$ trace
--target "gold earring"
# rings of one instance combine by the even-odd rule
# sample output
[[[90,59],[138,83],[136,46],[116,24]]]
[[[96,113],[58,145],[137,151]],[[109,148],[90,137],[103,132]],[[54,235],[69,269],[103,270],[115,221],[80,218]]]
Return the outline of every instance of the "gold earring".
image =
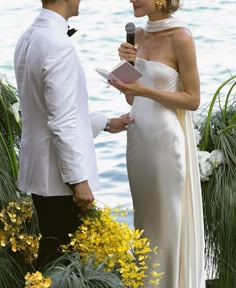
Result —
[[[162,9],[165,8],[166,4],[166,1],[164,0],[154,0],[154,2],[156,10],[160,11],[164,10]]]

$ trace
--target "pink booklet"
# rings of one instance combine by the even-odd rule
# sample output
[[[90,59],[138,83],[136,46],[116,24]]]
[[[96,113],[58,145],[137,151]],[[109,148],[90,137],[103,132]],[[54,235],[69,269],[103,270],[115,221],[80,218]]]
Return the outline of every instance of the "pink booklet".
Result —
[[[132,65],[127,61],[125,60],[123,60],[119,63],[109,72],[107,70],[99,68],[96,68],[95,71],[97,72],[107,80],[119,80],[127,84],[133,83],[134,82],[142,76],[142,73],[140,72]]]

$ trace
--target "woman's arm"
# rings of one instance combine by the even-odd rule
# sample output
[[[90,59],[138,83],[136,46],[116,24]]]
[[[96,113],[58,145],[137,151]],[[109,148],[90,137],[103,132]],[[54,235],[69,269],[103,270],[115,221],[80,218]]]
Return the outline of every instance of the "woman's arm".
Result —
[[[199,75],[197,67],[196,54],[194,41],[190,32],[186,29],[178,29],[174,35],[172,43],[174,51],[181,83],[181,88],[179,92],[171,92],[161,91],[156,89],[150,88],[144,85],[137,81],[131,84],[125,84],[119,81],[112,81],[111,84],[112,85],[123,93],[125,94],[128,103],[132,105],[133,100],[134,96],[141,96],[149,98],[154,100],[170,108],[174,109],[178,108],[188,110],[195,110],[199,107],[200,101],[200,84]],[[134,55],[134,52],[132,52],[132,44],[130,48],[129,46],[129,51],[127,51],[128,43],[123,43],[120,48],[123,57],[128,57],[128,55]],[[126,54],[122,51],[126,49]],[[133,60],[133,56],[128,58]]]

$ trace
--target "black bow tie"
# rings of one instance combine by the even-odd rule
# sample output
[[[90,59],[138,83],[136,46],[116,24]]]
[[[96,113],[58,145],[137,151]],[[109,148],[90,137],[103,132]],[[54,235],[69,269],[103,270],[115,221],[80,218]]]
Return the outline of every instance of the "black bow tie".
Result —
[[[70,28],[68,25],[68,28],[67,35],[70,37],[76,32],[78,31],[74,28],[68,29]]]

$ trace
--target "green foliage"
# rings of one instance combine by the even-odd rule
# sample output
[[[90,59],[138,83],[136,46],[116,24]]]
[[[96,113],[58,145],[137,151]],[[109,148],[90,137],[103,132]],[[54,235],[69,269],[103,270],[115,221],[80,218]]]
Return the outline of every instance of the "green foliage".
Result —
[[[200,128],[202,136],[202,140],[199,145],[200,149],[210,152],[216,149],[220,149],[223,153],[224,161],[218,168],[214,169],[213,174],[208,181],[202,182],[202,187],[206,246],[207,266],[210,267],[213,273],[209,277],[215,277],[219,279],[214,282],[214,288],[230,288],[235,287],[236,279],[236,186],[236,112],[235,91],[236,83],[235,81],[236,75],[226,80],[216,91],[211,101],[207,115]]]
[[[28,270],[28,268],[22,260],[18,255],[14,253],[14,254],[6,249],[0,248],[0,287],[3,288],[23,288],[24,286],[24,277]]]
[[[51,288],[78,288],[76,287],[85,288],[124,288],[119,277],[115,273],[111,272],[105,272],[102,265],[99,266],[95,265],[95,259],[89,257],[88,262],[82,263],[78,254],[65,254],[58,259],[49,264],[45,269],[43,273],[44,277],[50,277],[52,280]]]
[[[208,151],[209,147],[209,141],[216,140],[215,138],[216,134],[214,134],[217,128],[220,128],[221,132],[223,132],[222,127],[218,127],[219,122],[215,123],[214,119],[210,119],[214,116],[215,111],[217,111],[215,116],[217,116],[217,112],[220,114],[220,119],[225,126],[229,129],[234,129],[236,128],[235,124],[236,118],[235,104],[235,100],[230,98],[230,96],[233,98],[234,89],[236,85],[235,79],[236,75],[234,75],[222,83],[219,87],[214,94],[208,110],[207,116],[204,122],[204,126],[202,126],[203,130],[203,139],[199,145],[200,149]],[[226,95],[223,99],[224,99],[224,105],[225,106],[221,107],[221,102],[220,93],[228,88]],[[214,141],[214,146],[217,146],[217,142]],[[217,101],[218,98],[218,103]]]
[[[17,190],[16,183],[18,171],[18,152],[20,143],[21,129],[21,122],[17,121],[10,109],[12,105],[18,102],[18,95],[16,89],[9,83],[4,79],[0,79],[0,192],[0,208],[4,207],[11,201],[15,201],[17,198]]]

